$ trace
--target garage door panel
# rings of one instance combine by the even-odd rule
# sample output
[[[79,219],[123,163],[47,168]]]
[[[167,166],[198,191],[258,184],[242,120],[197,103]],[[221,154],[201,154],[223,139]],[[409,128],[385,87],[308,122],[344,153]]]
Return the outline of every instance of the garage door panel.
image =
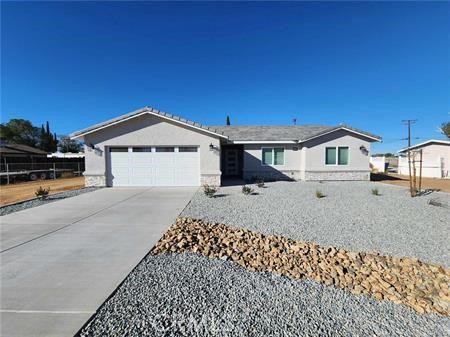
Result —
[[[142,148],[133,148],[128,152],[110,152],[110,163],[112,182],[113,186],[200,186],[200,175],[199,152],[155,152],[155,148],[146,147],[144,151]]]
[[[166,168],[162,168],[158,167],[154,169],[154,186],[175,186],[174,179],[174,169],[170,167]]]
[[[175,176],[175,186],[198,186],[199,184],[199,179],[197,174],[193,173],[191,174],[185,174],[182,176]]]
[[[129,174],[130,176],[129,167],[129,156],[128,152],[110,152],[110,162],[111,178],[115,185],[120,186],[124,186],[129,185]],[[117,149],[121,151],[125,151],[127,149]]]
[[[175,157],[176,153],[154,153],[154,161],[155,167],[168,168],[173,168],[175,164],[175,160],[174,155]]]
[[[130,186],[151,186],[153,183],[153,171],[152,173],[153,165],[153,158],[151,152],[135,152],[133,151],[130,155]]]

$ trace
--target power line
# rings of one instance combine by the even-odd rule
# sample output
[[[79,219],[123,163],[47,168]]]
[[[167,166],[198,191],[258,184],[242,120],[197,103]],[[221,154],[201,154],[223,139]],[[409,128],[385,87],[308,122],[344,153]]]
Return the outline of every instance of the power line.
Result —
[[[409,177],[409,181],[411,196],[415,196],[413,194],[413,188],[411,176],[411,153],[410,149],[411,145],[411,125],[416,123],[417,120],[408,119],[406,120],[402,120],[402,123],[406,125],[407,125],[408,131],[408,136],[407,138],[408,142],[407,153],[408,159]]]
[[[408,138],[407,136],[408,144],[408,149],[411,145],[411,125],[416,123],[417,121],[417,119],[408,119],[406,120],[402,120],[402,123],[406,125],[407,125],[408,129]]]

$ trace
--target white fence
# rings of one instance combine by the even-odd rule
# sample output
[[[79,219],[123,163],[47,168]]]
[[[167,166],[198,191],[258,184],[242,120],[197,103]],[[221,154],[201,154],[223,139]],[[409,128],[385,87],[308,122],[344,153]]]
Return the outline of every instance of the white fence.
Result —
[[[385,164],[386,160],[385,156],[381,156],[383,157],[370,157],[370,159],[371,169],[376,172],[385,172]]]
[[[422,177],[441,178],[446,178],[449,176],[449,172],[443,169],[443,161],[439,156],[435,159],[427,159],[423,161],[422,166]],[[402,175],[409,175],[408,157],[399,157],[398,169],[398,173]],[[416,175],[418,176],[420,173],[420,163],[416,158],[415,168],[416,166]]]

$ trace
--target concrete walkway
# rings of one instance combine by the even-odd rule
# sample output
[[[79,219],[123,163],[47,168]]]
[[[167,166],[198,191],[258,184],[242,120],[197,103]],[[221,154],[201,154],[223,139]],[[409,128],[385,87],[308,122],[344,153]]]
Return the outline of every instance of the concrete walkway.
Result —
[[[0,217],[1,253],[1,299],[0,303],[1,327],[1,336],[73,336],[115,289],[120,283],[147,253],[190,200],[197,188],[107,188]]]

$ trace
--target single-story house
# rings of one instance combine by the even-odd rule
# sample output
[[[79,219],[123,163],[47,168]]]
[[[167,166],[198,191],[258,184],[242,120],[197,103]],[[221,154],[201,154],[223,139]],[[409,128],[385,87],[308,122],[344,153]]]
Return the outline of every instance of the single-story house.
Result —
[[[407,155],[408,149],[410,150],[415,159],[416,174],[419,175],[420,167],[420,150],[422,153],[422,177],[441,178],[450,178],[450,140],[429,140],[412,146],[411,147],[402,149],[398,152],[402,155],[399,159],[398,169],[398,173],[404,175],[409,175],[409,168]]]
[[[369,160],[370,144],[381,139],[375,135],[343,125],[333,127],[309,125],[275,126],[205,126],[149,107],[145,107],[132,112],[73,133],[70,138],[83,140],[85,144],[86,186],[199,186],[204,184],[221,185],[223,179],[231,178],[277,180],[370,180]]]

